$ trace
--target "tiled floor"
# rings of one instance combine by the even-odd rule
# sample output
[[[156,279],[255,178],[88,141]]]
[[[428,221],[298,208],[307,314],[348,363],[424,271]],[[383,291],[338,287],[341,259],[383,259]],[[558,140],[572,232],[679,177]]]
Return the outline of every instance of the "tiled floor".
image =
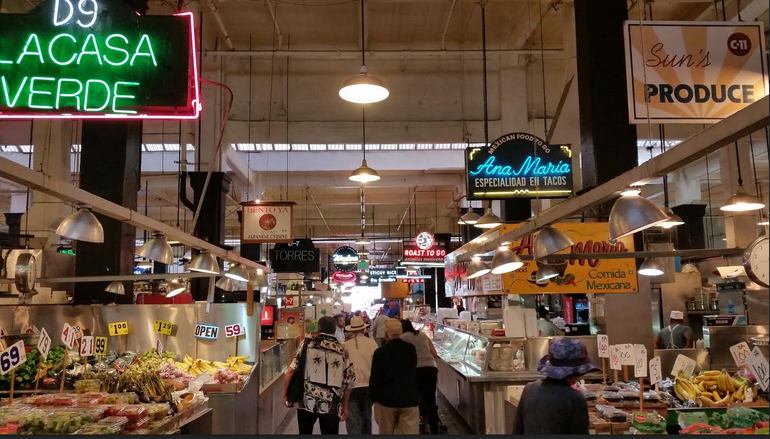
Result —
[[[447,401],[439,394],[438,402],[439,408],[439,416],[443,423],[448,429],[448,434],[472,434],[472,432],[462,419],[460,419],[448,405]],[[278,434],[298,434],[298,428],[296,418],[296,412],[292,412],[287,418]],[[340,426],[340,434],[346,434],[345,425],[343,422]],[[374,421],[373,430],[373,434],[378,434],[378,427]],[[317,423],[313,434],[320,434]]]

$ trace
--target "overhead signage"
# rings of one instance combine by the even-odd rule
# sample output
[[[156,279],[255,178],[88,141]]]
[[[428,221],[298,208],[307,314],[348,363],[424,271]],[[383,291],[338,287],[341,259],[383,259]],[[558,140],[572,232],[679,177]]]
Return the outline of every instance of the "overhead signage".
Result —
[[[498,138],[488,146],[467,148],[465,156],[466,166],[467,192],[469,200],[524,198],[545,198],[566,197],[571,195],[573,186],[572,173],[572,153],[569,145],[550,145],[536,136],[526,133],[511,133]]]
[[[320,250],[316,248],[311,239],[298,239],[288,244],[277,244],[269,252],[269,259],[271,263],[271,267],[274,272],[281,273],[295,272],[302,273],[312,273],[320,271]]]
[[[430,243],[424,236],[421,240],[421,234],[413,241],[403,243],[403,262],[409,262],[432,263],[443,263],[447,252],[445,244],[434,239],[430,239]]]
[[[363,276],[359,277],[358,284],[360,285],[377,286],[383,282],[395,282],[400,275],[404,273],[403,269],[395,268],[370,268],[366,273],[369,278],[364,278]]]
[[[0,14],[0,119],[60,118],[181,119],[197,119],[200,109],[199,82],[197,67],[193,14],[188,12],[171,15],[139,15],[122,0],[49,0],[41,3],[28,14]]]
[[[210,340],[214,340],[218,338],[219,327],[215,325],[201,324],[196,324],[195,330],[194,334],[196,338]]]
[[[341,272],[351,272],[357,270],[360,258],[356,250],[349,246],[343,246],[336,249],[331,256],[331,262],[334,269]]]
[[[715,123],[769,94],[765,39],[762,22],[696,22],[626,21],[624,30],[626,49],[626,74],[630,123],[638,124],[655,123]]]
[[[293,243],[293,202],[247,202],[241,203],[242,209],[241,232],[241,242],[246,244],[263,243]]]
[[[332,282],[340,284],[355,283],[357,279],[357,275],[353,272],[347,272],[337,271],[332,274],[331,279]]]
[[[429,232],[420,232],[415,238],[415,243],[417,247],[424,250],[429,249],[433,246],[435,240],[434,235]]]

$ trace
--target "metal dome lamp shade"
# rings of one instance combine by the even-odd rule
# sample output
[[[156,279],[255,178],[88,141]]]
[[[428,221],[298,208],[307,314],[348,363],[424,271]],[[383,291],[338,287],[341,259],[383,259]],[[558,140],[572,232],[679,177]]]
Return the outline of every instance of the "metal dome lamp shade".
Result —
[[[464,225],[475,225],[481,217],[470,208],[468,208],[467,212],[460,217],[457,224]]]
[[[730,212],[745,212],[763,209],[766,206],[757,197],[746,192],[741,185],[738,189],[735,194],[728,198],[726,204],[720,207],[720,210]]]
[[[555,267],[551,265],[544,265],[538,269],[536,277],[536,282],[544,282],[556,277],[559,275],[559,271]]]
[[[141,247],[137,253],[138,256],[164,264],[171,264],[173,261],[173,250],[163,234],[155,233],[152,238]]]
[[[252,287],[256,290],[261,290],[262,288],[266,288],[268,285],[267,278],[264,273],[260,270],[259,269],[257,273],[254,277],[252,281]]]
[[[468,280],[477,278],[487,274],[491,271],[489,267],[479,258],[473,258],[469,266],[468,270],[468,274],[466,278]]]
[[[568,248],[574,244],[572,240],[563,232],[551,226],[546,226],[539,231],[535,237],[534,244],[533,255],[535,259],[541,259]]]
[[[178,283],[180,282],[173,284],[169,284],[173,287],[167,292],[166,296],[167,298],[171,298],[176,296],[186,291],[188,286],[186,282],[184,282]]]
[[[219,275],[220,271],[217,259],[216,257],[208,252],[204,251],[192,258],[188,268],[190,271],[206,273]]]
[[[118,281],[115,281],[111,282],[106,286],[104,291],[110,293],[117,295],[125,295],[125,287],[123,283]]]
[[[65,218],[59,225],[56,230],[56,234],[65,238],[82,241],[96,243],[104,243],[104,233],[103,226],[92,212],[90,206],[84,205],[79,205],[78,210]]]
[[[664,208],[664,213],[670,217],[667,220],[658,224],[658,226],[662,228],[667,229],[685,224],[685,222],[669,208]]]
[[[609,240],[614,241],[621,238],[660,224],[668,220],[669,216],[665,212],[652,202],[638,195],[621,196],[614,204],[610,213],[608,226],[609,230]]]
[[[349,177],[350,181],[355,181],[361,183],[367,183],[376,181],[380,180],[379,174],[373,169],[368,166],[366,159],[363,159],[360,167],[353,171],[353,172]]]
[[[215,286],[220,289],[227,292],[232,292],[240,290],[239,286],[239,282],[236,281],[231,278],[225,276],[220,279],[216,282]]]
[[[502,247],[496,252],[492,262],[491,274],[501,274],[511,272],[521,268],[524,264],[520,259],[518,255],[506,247]]]
[[[236,281],[244,282],[248,281],[249,274],[247,268],[240,264],[237,263],[230,266],[230,267],[224,275],[226,277],[232,279]]]
[[[489,229],[494,228],[499,226],[503,223],[500,218],[492,212],[491,208],[487,208],[483,216],[480,217],[474,225],[475,227],[485,229]]]
[[[659,276],[665,273],[664,271],[659,263],[654,259],[645,259],[640,266],[638,270],[638,274],[645,276]]]
[[[362,65],[357,75],[345,82],[339,92],[339,96],[346,101],[359,104],[369,104],[379,102],[384,100],[389,96],[389,92],[380,79],[369,74],[366,66]]]

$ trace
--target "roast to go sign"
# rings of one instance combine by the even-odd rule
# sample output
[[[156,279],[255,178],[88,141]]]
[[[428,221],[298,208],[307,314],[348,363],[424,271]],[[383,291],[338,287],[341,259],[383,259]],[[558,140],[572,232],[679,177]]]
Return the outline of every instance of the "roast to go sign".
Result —
[[[769,94],[764,31],[761,22],[686,22],[626,21],[625,28],[629,115],[631,123],[706,123],[719,121]]]
[[[0,119],[17,118],[83,118],[106,117],[183,119],[196,118],[200,110],[197,65],[195,59],[193,14],[141,16],[121,0],[46,0],[27,14],[0,14]]]
[[[511,133],[498,138],[488,146],[466,148],[467,199],[488,199],[568,197],[572,192],[572,179],[571,150],[568,145],[550,145],[532,134],[524,133]]]
[[[214,325],[201,324],[197,324],[195,328],[195,337],[202,339],[214,340],[218,338],[219,327]]]

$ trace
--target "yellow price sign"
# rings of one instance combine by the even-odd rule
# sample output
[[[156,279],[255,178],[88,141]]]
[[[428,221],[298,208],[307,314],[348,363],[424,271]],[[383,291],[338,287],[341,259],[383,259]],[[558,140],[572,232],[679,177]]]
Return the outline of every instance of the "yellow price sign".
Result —
[[[173,323],[168,321],[158,320],[154,320],[154,331],[163,335],[171,335],[173,330]]]
[[[102,336],[94,337],[94,355],[107,355],[108,338]]]
[[[129,331],[128,328],[128,324],[125,320],[120,322],[113,322],[108,324],[108,331],[110,336],[115,336],[128,335]]]

